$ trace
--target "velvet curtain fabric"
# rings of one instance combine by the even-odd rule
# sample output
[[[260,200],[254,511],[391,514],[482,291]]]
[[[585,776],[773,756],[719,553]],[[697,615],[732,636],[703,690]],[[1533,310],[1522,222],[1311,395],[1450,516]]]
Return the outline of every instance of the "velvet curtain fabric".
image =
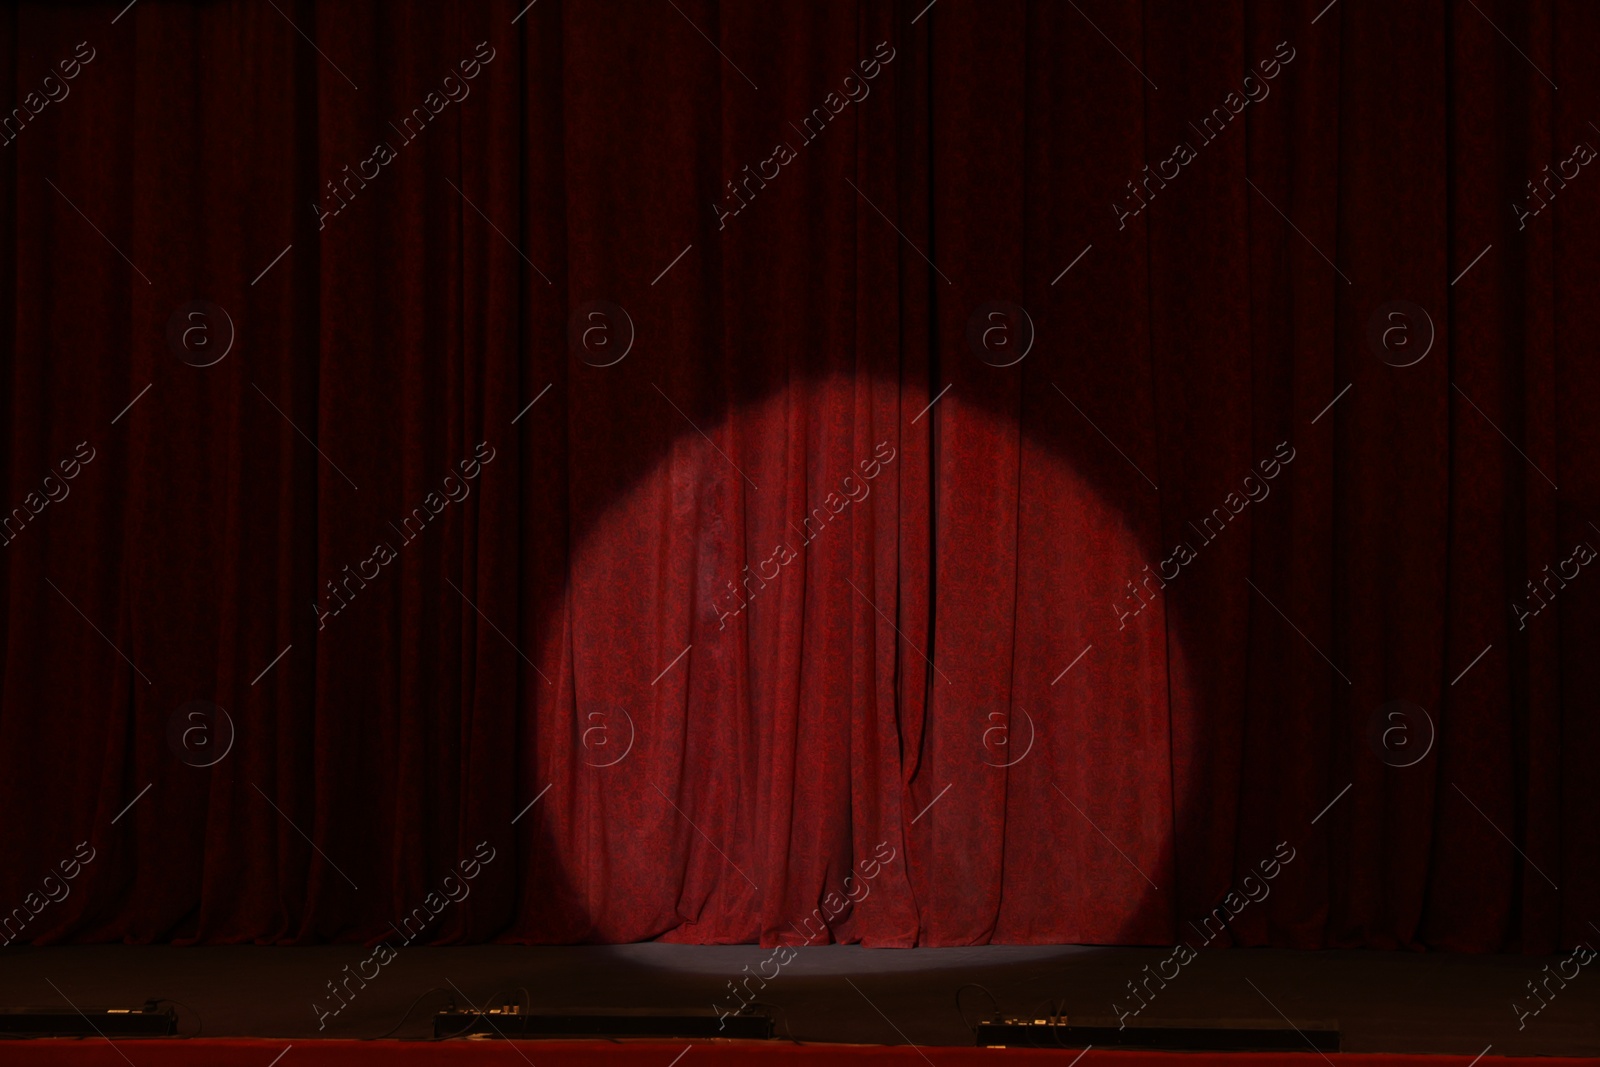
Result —
[[[717,3],[236,1],[12,5],[0,17],[0,62],[16,103],[0,151],[6,448],[0,610],[0,921],[6,941],[674,941],[910,945],[1065,942],[1548,951],[1589,937],[1600,916],[1596,721],[1600,376],[1594,357],[1600,185],[1592,170],[1600,10],[1586,3]]]

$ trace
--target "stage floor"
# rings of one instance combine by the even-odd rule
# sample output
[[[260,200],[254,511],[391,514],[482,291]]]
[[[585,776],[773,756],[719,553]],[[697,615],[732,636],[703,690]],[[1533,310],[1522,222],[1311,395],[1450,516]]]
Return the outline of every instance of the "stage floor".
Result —
[[[431,1037],[432,1013],[446,1002],[518,999],[525,989],[535,1010],[602,1009],[703,1010],[732,1003],[725,984],[772,955],[751,946],[715,947],[645,944],[624,946],[405,948],[319,1030],[315,1004],[335,1007],[326,985],[371,955],[360,945],[308,948],[124,946],[10,947],[0,951],[0,1007],[137,1007],[153,997],[178,1001],[185,1035],[202,1025],[204,1038],[376,1038],[394,1029],[396,1039]],[[1600,1056],[1600,977],[1583,969],[1562,988],[1551,980],[1545,1008],[1520,1020],[1512,1004],[1537,1008],[1526,983],[1543,979],[1562,957],[1465,956],[1403,953],[1218,950],[1202,952],[1149,1001],[1137,1020],[1215,1019],[1292,1021],[1339,1020],[1345,1052],[1576,1056]],[[987,987],[1007,1015],[1040,1015],[1048,1002],[1060,1002],[1068,1016],[1113,1017],[1112,1004],[1133,1005],[1125,985],[1169,956],[1171,950],[1056,946],[892,950],[830,945],[800,950],[758,997],[777,1020],[779,1039],[871,1045],[969,1046],[975,1042],[957,1009],[957,989],[971,982]],[[991,1003],[979,990],[967,989],[961,1000],[969,1021],[989,1013]]]

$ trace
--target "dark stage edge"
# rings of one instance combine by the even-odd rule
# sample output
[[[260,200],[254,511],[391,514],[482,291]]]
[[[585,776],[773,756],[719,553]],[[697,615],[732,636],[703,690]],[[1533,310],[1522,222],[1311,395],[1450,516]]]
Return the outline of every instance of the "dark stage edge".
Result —
[[[475,1004],[525,987],[536,1010],[705,1010],[729,999],[725,983],[772,955],[756,946],[641,946],[404,948],[319,1031],[313,1001],[331,1006],[326,984],[371,955],[360,945],[308,948],[139,946],[9,947],[0,952],[0,1007],[81,1007],[137,1007],[153,997],[178,1001],[185,1035],[202,1019],[204,1038],[328,1039],[376,1038],[393,1028],[416,998],[435,985],[448,991],[425,996],[394,1036],[401,1039],[431,1037],[433,1013],[447,1001],[452,983]],[[1202,952],[1149,1001],[1138,1022],[1205,1019],[1339,1020],[1343,1052],[1519,1056],[1600,1056],[1600,974],[1583,969],[1520,1026],[1512,1005],[1537,1006],[1525,983],[1541,981],[1562,957],[1482,956],[1405,953],[1231,949]],[[802,949],[759,996],[776,1018],[779,1038],[821,1043],[973,1047],[973,1035],[956,1011],[956,989],[970,982],[988,987],[1006,1015],[1042,1015],[1046,1001],[1061,1001],[1068,1016],[1110,1017],[1113,1003],[1132,1004],[1125,985],[1171,955],[1171,949],[1022,946],[900,950],[831,946]],[[983,993],[969,989],[961,999],[970,1021],[991,1010]]]
[[[97,1039],[23,1042],[5,1049],[7,1067],[141,1067],[150,1062],[166,1067],[377,1067],[608,1067],[618,1064],[659,1067],[735,1067],[752,1062],[788,1064],[797,1067],[998,1067],[1027,1064],[1043,1067],[1248,1067],[1593,1067],[1600,1067],[1600,1058],[1507,1058],[1370,1053],[1331,1053],[1324,1059],[1312,1053],[1206,1053],[1085,1050],[1049,1050],[778,1043],[774,1044],[621,1042],[424,1042],[305,1040],[289,1043],[273,1039],[203,1038],[190,1041],[121,1041],[111,1045]]]

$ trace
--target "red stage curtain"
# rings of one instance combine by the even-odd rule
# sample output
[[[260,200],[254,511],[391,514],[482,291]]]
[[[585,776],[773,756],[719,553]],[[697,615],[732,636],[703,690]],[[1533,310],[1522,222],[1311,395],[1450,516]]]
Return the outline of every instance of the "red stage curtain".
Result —
[[[12,4],[0,17],[0,64],[20,106],[0,148],[6,440],[0,627],[0,899],[14,940],[397,941],[1123,942],[1545,951],[1596,935],[1596,665],[1600,372],[1594,359],[1600,183],[1592,168],[1600,10],[1587,3],[910,3],[418,2]]]

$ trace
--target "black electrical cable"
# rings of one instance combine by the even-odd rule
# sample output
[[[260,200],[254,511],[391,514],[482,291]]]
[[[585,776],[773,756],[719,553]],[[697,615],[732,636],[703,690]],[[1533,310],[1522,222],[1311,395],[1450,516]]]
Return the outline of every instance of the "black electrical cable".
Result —
[[[783,1019],[784,1031],[791,1043],[800,1044],[794,1037],[792,1033],[786,1011],[782,1006],[774,1003],[757,1001],[752,1000],[748,1006],[775,1009],[780,1013]]]
[[[192,1013],[196,1017],[197,1027],[195,1033],[186,1037],[190,1038],[199,1037],[203,1030],[203,1019],[198,1011],[184,1003],[168,998],[156,998],[148,1003],[155,1005],[167,1003],[184,1008]],[[179,1034],[180,1037],[186,1036]]]
[[[1069,1047],[1063,1040],[1058,1028],[1064,1018],[1065,999],[1051,1002],[1051,1013],[1048,1017],[1052,1036],[1058,1046],[1064,1049]]]
[[[1081,1047],[1076,1044],[1070,1044],[1063,1039],[1060,1028],[1067,1025],[1065,1014],[1065,998],[1061,999],[1051,999],[1041,1002],[1045,1009],[1045,1015],[1052,1039],[1058,1047],[1064,1050]]]
[[[365,1040],[382,1040],[391,1036],[402,1027],[418,1004],[427,996],[435,992],[450,992],[449,988],[435,986],[423,992],[413,1001],[399,1021],[385,1033],[374,1038],[369,1038]]]
[[[976,1028],[966,1018],[961,1000],[961,994],[969,988],[980,990],[990,999],[997,1021],[1000,1014],[1000,1008],[997,1000],[991,991],[985,986],[975,983],[968,983],[958,988],[955,995],[957,1010],[962,1022],[972,1033],[976,1034]]]

